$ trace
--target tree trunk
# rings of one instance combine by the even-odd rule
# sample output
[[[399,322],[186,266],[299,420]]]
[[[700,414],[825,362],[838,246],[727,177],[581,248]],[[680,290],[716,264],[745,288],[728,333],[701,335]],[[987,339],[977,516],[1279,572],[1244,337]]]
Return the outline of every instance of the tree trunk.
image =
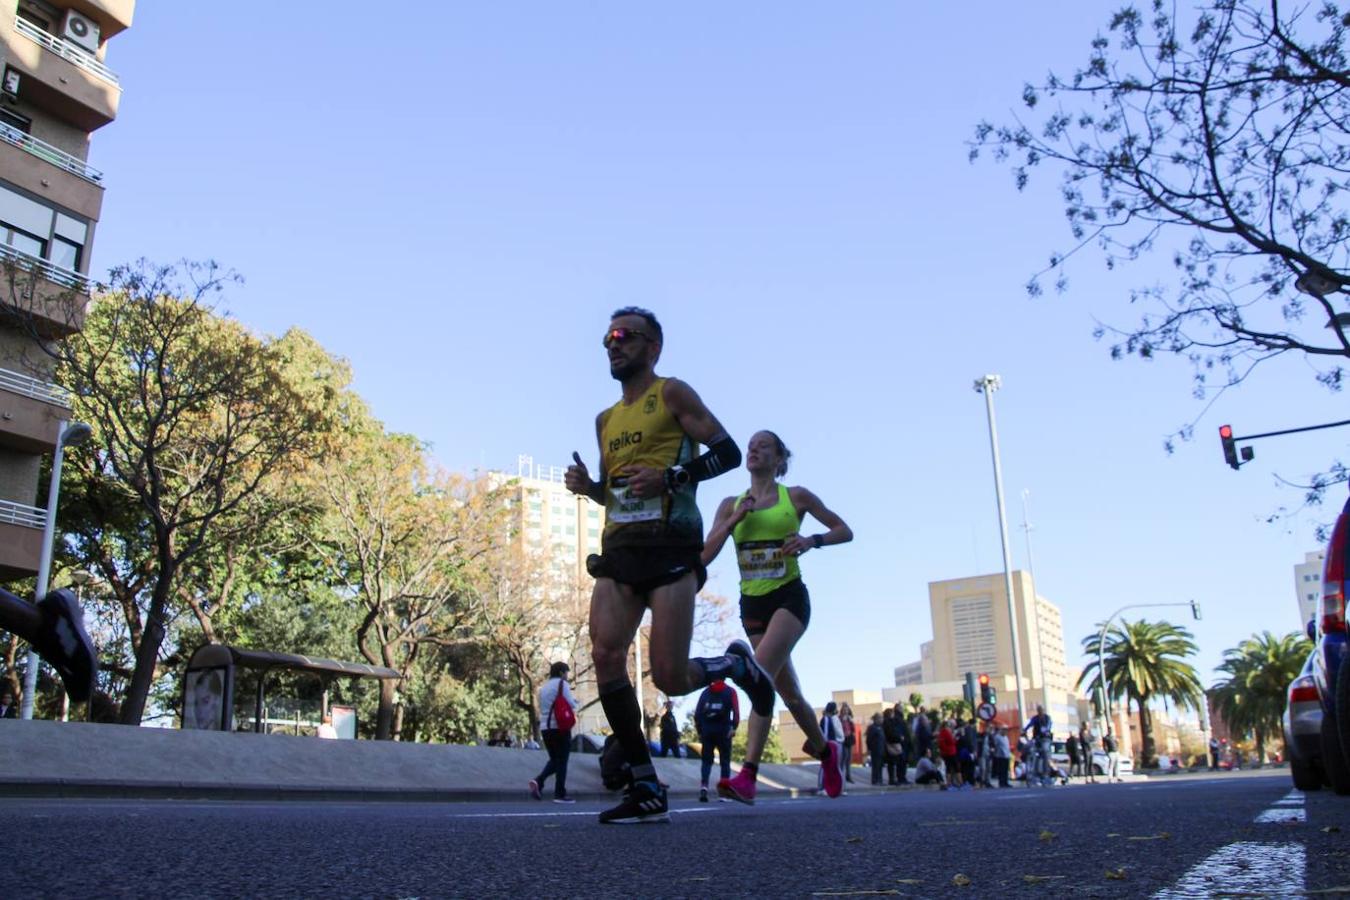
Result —
[[[165,635],[164,629],[159,622],[159,616],[152,613],[147,619],[136,655],[135,667],[121,711],[119,720],[121,724],[136,726],[141,724],[149,691],[152,687],[158,662],[158,652]]]
[[[1148,708],[1146,698],[1141,698],[1136,701],[1138,706],[1140,723],[1142,766],[1146,768],[1157,768],[1156,746],[1153,731],[1151,713]]]
[[[391,739],[393,724],[393,713],[395,690],[395,682],[390,679],[380,679],[380,703],[377,715],[376,740],[387,740]]]

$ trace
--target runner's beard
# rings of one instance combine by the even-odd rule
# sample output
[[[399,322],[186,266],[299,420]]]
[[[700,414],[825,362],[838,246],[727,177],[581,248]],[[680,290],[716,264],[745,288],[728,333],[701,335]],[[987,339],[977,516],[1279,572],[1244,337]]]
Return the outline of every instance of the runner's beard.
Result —
[[[617,366],[611,365],[611,376],[616,380],[624,384],[639,372],[641,367],[637,363],[631,362],[624,362]]]

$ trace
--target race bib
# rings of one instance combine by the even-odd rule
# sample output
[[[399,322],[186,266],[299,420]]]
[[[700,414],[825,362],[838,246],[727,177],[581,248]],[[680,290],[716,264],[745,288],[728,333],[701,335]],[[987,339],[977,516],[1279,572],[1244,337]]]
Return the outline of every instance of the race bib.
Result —
[[[627,483],[611,485],[611,502],[607,517],[609,521],[619,523],[629,523],[658,520],[663,516],[663,499],[660,495],[643,499],[630,496]]]
[[[783,578],[787,573],[787,560],[783,553],[783,541],[748,541],[738,545],[738,561],[742,580],[763,580]]]

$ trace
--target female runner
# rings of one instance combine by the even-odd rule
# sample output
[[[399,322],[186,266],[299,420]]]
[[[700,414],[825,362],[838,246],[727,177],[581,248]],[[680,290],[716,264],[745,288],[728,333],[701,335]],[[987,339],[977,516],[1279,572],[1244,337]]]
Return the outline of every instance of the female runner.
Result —
[[[800,576],[798,558],[807,551],[852,540],[853,534],[847,524],[807,488],[782,486],[777,479],[786,474],[790,452],[779,437],[769,430],[755,433],[747,446],[746,465],[751,477],[751,489],[737,497],[723,499],[705,541],[702,559],[705,566],[715,559],[730,536],[735,543],[741,579],[740,617],[760,665],[774,677],[776,690],[807,737],[805,750],[822,761],[823,785],[828,797],[837,797],[842,791],[839,743],[824,738],[811,705],[803,697],[790,657],[791,651],[806,630],[810,616],[809,596]],[[718,781],[718,793],[723,797],[752,805],[754,801],[758,765],[769,729],[770,717],[753,712],[748,723],[746,761],[734,778]],[[798,532],[807,512],[829,530],[806,537]]]

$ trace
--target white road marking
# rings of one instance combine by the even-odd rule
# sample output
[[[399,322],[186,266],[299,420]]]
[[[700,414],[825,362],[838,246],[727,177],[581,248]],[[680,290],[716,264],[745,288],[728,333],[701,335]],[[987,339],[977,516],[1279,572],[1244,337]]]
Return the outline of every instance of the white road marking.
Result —
[[[1184,900],[1188,898],[1205,898],[1219,895],[1230,896],[1246,893],[1267,893],[1273,896],[1299,893],[1304,889],[1306,869],[1306,852],[1303,844],[1240,842],[1223,847],[1189,870],[1171,887],[1153,894],[1155,900]]]
[[[1307,821],[1306,812],[1303,808],[1273,808],[1265,810],[1254,819],[1254,823],[1294,823]]]

